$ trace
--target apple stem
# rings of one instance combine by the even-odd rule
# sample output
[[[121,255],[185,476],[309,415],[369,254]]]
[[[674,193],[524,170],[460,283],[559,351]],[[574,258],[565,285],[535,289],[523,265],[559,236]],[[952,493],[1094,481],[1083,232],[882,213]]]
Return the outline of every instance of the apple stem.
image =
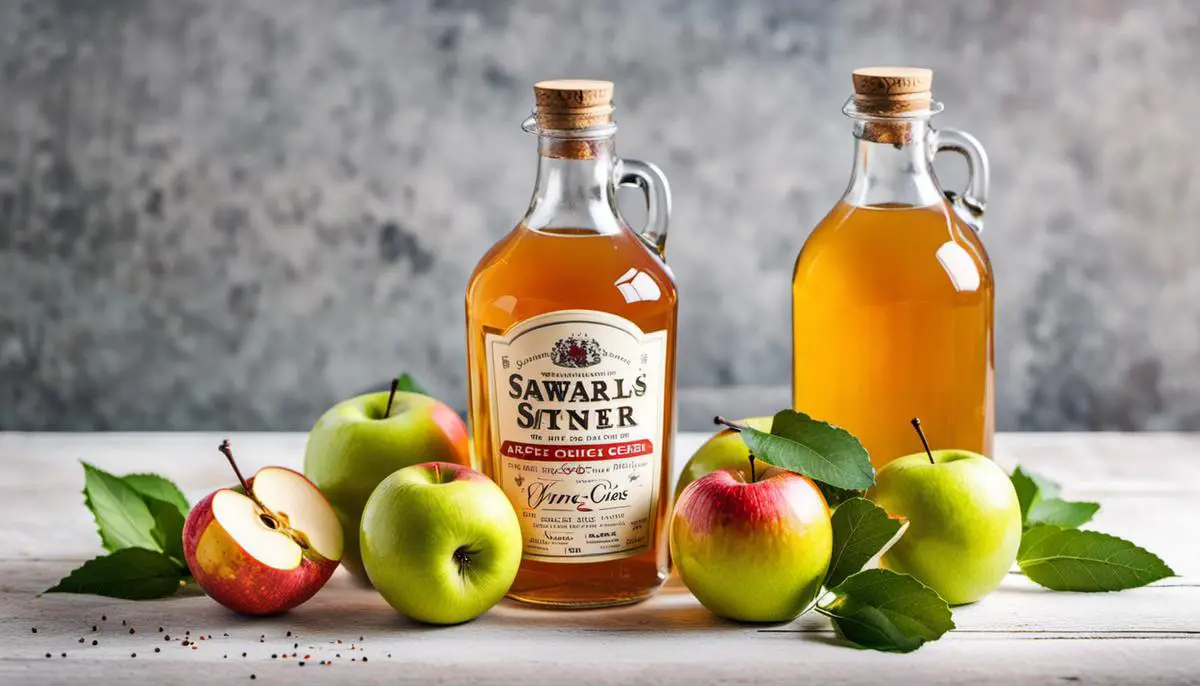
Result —
[[[915,417],[910,421],[916,431],[927,454],[929,460],[931,464],[935,464],[929,445],[923,432],[919,418]]]
[[[392,407],[394,398],[398,388],[399,382],[399,378],[393,378],[390,388],[390,391],[383,419],[387,419],[390,415],[390,411]]]
[[[755,466],[755,457],[752,452],[748,454],[751,474],[751,483],[756,483],[757,480]]]
[[[246,494],[258,507],[269,514],[271,513],[261,502],[253,492],[240,470],[234,458],[229,440],[225,438],[219,446],[218,449],[227,459]]]
[[[714,422],[715,424],[724,426],[732,430],[739,432],[749,427],[733,422],[732,422],[718,415],[714,417]]]

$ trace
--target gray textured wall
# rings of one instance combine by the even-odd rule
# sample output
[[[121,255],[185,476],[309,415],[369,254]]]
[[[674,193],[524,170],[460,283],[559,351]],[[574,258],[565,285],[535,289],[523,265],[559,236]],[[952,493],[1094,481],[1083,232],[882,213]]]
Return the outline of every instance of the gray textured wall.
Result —
[[[680,385],[684,423],[695,427],[714,407],[735,415],[787,402],[789,270],[808,231],[838,197],[850,168],[850,123],[839,115],[855,65],[899,63],[934,67],[936,95],[948,105],[939,123],[972,130],[991,151],[994,175],[987,240],[998,277],[998,411],[1000,428],[1200,428],[1200,184],[1194,139],[1200,106],[1200,2],[975,1],[727,2],[718,0],[594,2],[351,2],[284,0],[5,1],[0,2],[0,428],[306,428],[329,403],[408,369],[456,405],[465,394],[462,289],[475,260],[522,214],[533,181],[534,141],[519,131],[535,79],[592,75],[617,81],[621,152],[659,162],[674,182],[676,211],[669,253],[681,290]]]

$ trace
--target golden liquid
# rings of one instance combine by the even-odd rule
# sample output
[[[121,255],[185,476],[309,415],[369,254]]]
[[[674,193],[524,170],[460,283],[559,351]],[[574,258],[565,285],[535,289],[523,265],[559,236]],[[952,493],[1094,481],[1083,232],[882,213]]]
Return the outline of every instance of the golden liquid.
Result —
[[[877,469],[895,458],[923,450],[909,420],[918,416],[932,448],[959,448],[991,455],[994,425],[993,282],[989,260],[975,232],[959,221],[943,203],[927,207],[897,206],[856,207],[841,202],[815,229],[798,257],[793,282],[793,401],[796,409],[848,429],[862,441]]]
[[[673,278],[665,264],[630,229],[603,235],[587,229],[557,229],[535,230],[520,226],[485,254],[470,281],[466,296],[469,368],[474,457],[480,469],[495,480],[498,469],[497,456],[493,454],[484,341],[488,333],[502,334],[515,325],[534,316],[566,309],[588,309],[610,313],[631,321],[646,333],[667,330],[668,350],[663,400],[665,404],[658,504],[652,546],[648,552],[620,559],[593,563],[558,563],[524,560],[508,596],[528,603],[568,607],[596,607],[629,603],[649,597],[665,580],[668,571],[667,518],[671,508],[669,483],[673,430],[676,316],[676,291]],[[633,268],[653,278],[661,293],[658,300],[628,303],[615,284]]]

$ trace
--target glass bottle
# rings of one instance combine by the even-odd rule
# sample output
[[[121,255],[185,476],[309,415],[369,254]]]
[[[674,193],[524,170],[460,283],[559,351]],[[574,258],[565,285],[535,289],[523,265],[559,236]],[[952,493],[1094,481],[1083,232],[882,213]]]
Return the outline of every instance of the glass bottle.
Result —
[[[536,187],[526,216],[483,256],[470,280],[466,295],[471,423],[476,463],[507,492],[521,522],[525,546],[522,564],[509,596],[528,603],[564,607],[597,607],[635,602],[651,595],[664,581],[668,572],[667,525],[673,425],[677,295],[673,277],[663,258],[671,200],[666,180],[654,165],[616,157],[609,81],[544,81],[535,86],[536,109],[523,128],[539,137]],[[635,233],[618,212],[616,190],[625,184],[642,188],[648,205],[646,229]]]
[[[964,132],[931,129],[930,118],[943,108],[931,97],[932,72],[925,69],[875,68],[854,71],[855,94],[842,110],[854,120],[855,155],[851,180],[841,200],[810,234],[796,262],[793,283],[793,398],[796,409],[843,427],[860,437],[877,469],[893,459],[923,450],[909,420],[918,416],[933,448],[961,448],[991,456],[994,426],[993,279],[990,263],[979,237],[987,189],[987,160],[978,142]],[[968,163],[969,183],[963,195],[942,191],[932,165],[935,153],[945,150],[961,153]]]

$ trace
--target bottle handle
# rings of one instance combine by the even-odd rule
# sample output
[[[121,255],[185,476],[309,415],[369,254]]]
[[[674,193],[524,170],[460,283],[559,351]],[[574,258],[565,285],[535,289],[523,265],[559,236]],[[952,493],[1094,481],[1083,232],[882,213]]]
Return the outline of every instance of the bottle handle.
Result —
[[[961,193],[950,191],[944,191],[945,196],[961,219],[977,232],[982,232],[989,182],[989,166],[987,154],[978,140],[966,132],[955,129],[939,129],[934,144],[934,155],[944,151],[953,152],[962,155],[967,164],[968,174],[967,188]]]
[[[622,187],[637,187],[642,190],[647,208],[647,221],[639,236],[662,257],[665,257],[665,248],[671,211],[671,196],[669,184],[664,174],[657,166],[647,162],[631,159],[620,159],[617,164],[616,172],[617,186]]]

